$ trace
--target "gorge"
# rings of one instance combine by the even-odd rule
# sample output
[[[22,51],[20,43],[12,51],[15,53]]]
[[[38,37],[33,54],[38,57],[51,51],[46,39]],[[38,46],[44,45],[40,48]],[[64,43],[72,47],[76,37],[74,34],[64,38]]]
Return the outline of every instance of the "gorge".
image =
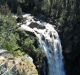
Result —
[[[4,66],[5,65],[4,62],[6,62],[2,59],[6,59],[10,65],[9,61],[16,61],[15,58],[20,58],[26,54],[30,56],[31,57],[33,61],[32,64],[35,65],[35,73],[41,75],[64,75],[80,75],[80,33],[80,0],[0,0],[0,72],[1,70],[0,75],[4,74],[2,73],[6,74],[6,72],[2,69],[6,68],[2,66],[2,61]],[[26,65],[30,65],[24,62],[20,61],[20,62],[25,64],[23,67],[23,64],[20,68],[20,70],[24,72],[26,70],[25,75],[29,73],[31,75],[30,73],[31,73],[35,74],[33,72],[26,72],[30,69],[24,66]],[[9,53],[10,54],[2,52],[2,50],[7,50]],[[12,72],[12,68],[11,70],[8,70],[7,73],[11,73]],[[13,63],[11,67],[15,67],[15,63],[11,62]],[[20,75],[22,74],[23,75],[21,71],[20,74]],[[6,70],[9,69],[8,67]],[[17,75],[15,74],[14,74],[12,75]],[[62,44],[62,48],[61,46]],[[22,60],[24,60],[23,58]],[[19,65],[21,65],[20,63]],[[24,68],[21,68],[22,67]],[[28,69],[25,69],[26,68]]]

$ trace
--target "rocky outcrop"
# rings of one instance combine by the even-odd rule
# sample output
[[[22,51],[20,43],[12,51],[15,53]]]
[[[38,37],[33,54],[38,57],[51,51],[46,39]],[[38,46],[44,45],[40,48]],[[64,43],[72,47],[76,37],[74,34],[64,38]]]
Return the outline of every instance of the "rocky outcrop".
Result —
[[[11,57],[8,58],[5,56],[0,55],[0,75],[38,75],[38,73],[36,69],[36,67],[33,63],[33,59],[27,55],[20,57],[15,57],[9,58]]]

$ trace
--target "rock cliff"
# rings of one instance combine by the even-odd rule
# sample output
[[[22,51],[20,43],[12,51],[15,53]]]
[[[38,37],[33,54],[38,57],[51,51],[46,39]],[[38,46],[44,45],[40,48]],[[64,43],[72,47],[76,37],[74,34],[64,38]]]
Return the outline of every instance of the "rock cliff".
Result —
[[[8,57],[5,56],[9,54],[10,55],[9,53],[6,53],[6,52],[3,53],[2,54],[0,54],[0,75],[38,75],[38,73],[36,69],[36,66],[34,65],[33,60],[30,56],[26,55],[21,57],[14,57],[12,55]],[[7,54],[5,55],[5,54]],[[12,57],[11,56],[12,56]]]

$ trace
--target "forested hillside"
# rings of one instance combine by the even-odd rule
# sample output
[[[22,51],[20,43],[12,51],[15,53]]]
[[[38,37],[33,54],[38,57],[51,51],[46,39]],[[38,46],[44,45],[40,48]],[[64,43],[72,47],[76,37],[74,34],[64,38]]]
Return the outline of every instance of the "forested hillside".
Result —
[[[15,55],[14,51],[16,51],[16,50],[20,52],[20,51],[24,51],[23,54],[25,53],[25,50],[26,46],[29,50],[30,46],[33,51],[34,49],[34,55],[31,54],[32,58],[38,51],[39,54],[43,54],[39,52],[38,48],[35,48],[34,44],[36,40],[36,38],[31,36],[32,37],[27,37],[30,35],[25,35],[26,32],[18,31],[17,29],[18,27],[16,26],[17,22],[23,22],[24,20],[22,16],[22,14],[26,13],[30,13],[35,16],[41,20],[43,20],[52,24],[55,25],[56,30],[59,32],[60,37],[63,49],[63,55],[64,55],[66,71],[67,75],[80,75],[80,44],[80,0],[0,0],[0,37],[0,46],[1,48],[5,48],[9,50],[12,50]],[[18,18],[16,21],[16,19],[11,17],[12,14],[17,14]],[[12,45],[16,45],[16,48],[12,47]],[[38,65],[38,63],[36,61],[35,63]],[[42,63],[42,61],[38,61],[41,63]],[[44,59],[42,58],[44,57],[40,58],[40,59]],[[42,67],[38,69],[40,70]],[[21,52],[20,56],[22,54]],[[21,33],[22,35],[19,34]],[[7,36],[10,35],[9,37]],[[29,43],[26,42],[28,41]],[[5,44],[3,43],[6,42]],[[2,19],[1,17],[2,15]],[[6,23],[6,27],[5,25]],[[15,37],[16,35],[16,39]],[[12,38],[13,36],[13,40]],[[29,51],[28,53],[30,53]],[[18,43],[15,43],[16,42]],[[38,59],[36,60],[37,61]]]

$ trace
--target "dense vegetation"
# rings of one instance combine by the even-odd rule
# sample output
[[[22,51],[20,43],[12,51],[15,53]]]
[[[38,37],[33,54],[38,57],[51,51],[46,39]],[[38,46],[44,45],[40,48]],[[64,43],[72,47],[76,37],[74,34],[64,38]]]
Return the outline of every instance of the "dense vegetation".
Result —
[[[25,12],[32,13],[34,15],[39,16],[37,17],[45,20],[51,23],[56,25],[56,29],[57,29],[60,35],[62,42],[63,49],[63,53],[65,57],[65,62],[67,70],[69,74],[67,75],[79,75],[80,73],[79,69],[80,67],[79,68],[80,62],[79,58],[80,56],[80,28],[79,24],[80,26],[80,0],[0,0],[0,6],[1,4],[0,9],[1,7],[0,11],[1,15],[0,16],[0,46],[1,48],[5,48],[10,50],[14,52],[14,51],[19,49],[21,51],[25,51],[23,52],[27,51],[25,49],[27,46],[27,49],[35,50],[37,51],[33,45],[34,41],[34,39],[32,39],[26,35],[24,37],[20,37],[22,36],[18,34],[21,33],[23,36],[24,34],[19,31],[17,31],[16,26],[16,20],[10,16],[11,14],[9,13],[13,12],[11,13],[17,13],[19,18],[20,18],[21,21],[22,17],[21,15],[23,11],[24,12],[27,13]],[[6,16],[2,16],[3,13]],[[9,47],[6,45],[10,44]],[[31,44],[31,48],[29,47]],[[36,54],[35,52],[33,56]],[[18,42],[23,41],[20,43]],[[10,8],[11,11],[9,11]],[[8,39],[9,41],[6,40]],[[8,7],[9,5],[9,9]],[[15,37],[16,36],[18,37]],[[28,39],[30,40],[27,40]],[[30,43],[27,43],[28,42]],[[13,47],[14,46],[16,47]]]

